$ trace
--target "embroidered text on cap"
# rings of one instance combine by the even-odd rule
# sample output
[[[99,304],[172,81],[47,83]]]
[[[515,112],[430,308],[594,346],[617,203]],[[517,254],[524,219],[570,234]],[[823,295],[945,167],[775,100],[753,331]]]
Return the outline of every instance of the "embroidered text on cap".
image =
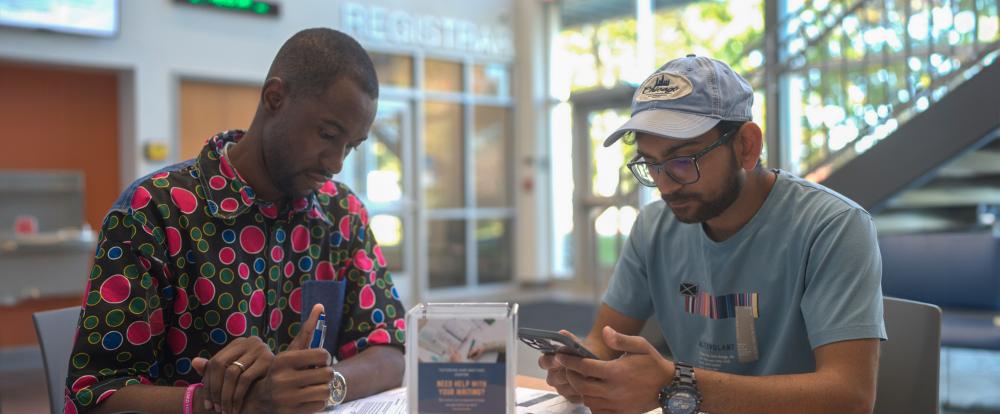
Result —
[[[642,102],[657,100],[671,100],[683,97],[691,93],[693,89],[691,82],[683,75],[677,73],[661,72],[652,76],[643,83],[639,90],[637,101]]]

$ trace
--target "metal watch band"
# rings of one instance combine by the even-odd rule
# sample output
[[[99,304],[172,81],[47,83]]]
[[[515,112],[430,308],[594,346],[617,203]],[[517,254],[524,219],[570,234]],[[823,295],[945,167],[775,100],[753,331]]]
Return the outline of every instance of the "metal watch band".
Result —
[[[694,375],[693,366],[680,362],[675,362],[675,375],[674,382],[676,383],[671,385],[676,387],[683,386],[689,388],[697,389],[696,388],[697,381]]]

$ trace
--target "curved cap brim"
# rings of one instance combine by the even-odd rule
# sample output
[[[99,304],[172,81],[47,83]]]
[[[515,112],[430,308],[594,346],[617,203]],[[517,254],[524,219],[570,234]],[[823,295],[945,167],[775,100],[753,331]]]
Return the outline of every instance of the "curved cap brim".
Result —
[[[674,139],[684,140],[693,138],[703,135],[719,123],[722,119],[659,109],[649,109],[636,114],[607,138],[603,145],[607,148],[627,132],[632,131],[656,135]]]

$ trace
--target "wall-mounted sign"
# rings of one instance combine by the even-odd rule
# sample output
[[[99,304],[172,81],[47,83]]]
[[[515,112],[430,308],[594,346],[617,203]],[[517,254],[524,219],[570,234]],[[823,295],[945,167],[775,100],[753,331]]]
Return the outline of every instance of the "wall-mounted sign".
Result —
[[[178,3],[216,8],[220,9],[252,13],[253,14],[271,16],[277,16],[279,10],[278,5],[272,2],[259,1],[255,0],[175,0],[175,3]]]
[[[513,42],[509,28],[498,26],[480,25],[464,20],[409,13],[401,10],[390,10],[383,7],[369,6],[346,2],[342,7],[342,31],[358,38],[399,45],[413,46],[495,57],[510,58],[513,54]]]

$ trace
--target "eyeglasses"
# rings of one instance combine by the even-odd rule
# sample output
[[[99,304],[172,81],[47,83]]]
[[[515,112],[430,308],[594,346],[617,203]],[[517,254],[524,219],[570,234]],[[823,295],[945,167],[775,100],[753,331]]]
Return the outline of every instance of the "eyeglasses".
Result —
[[[655,178],[659,176],[660,170],[664,171],[669,177],[679,184],[685,185],[697,182],[700,178],[700,171],[696,161],[713,149],[721,145],[733,136],[740,128],[736,128],[728,132],[713,144],[694,156],[685,156],[672,158],[660,163],[652,163],[639,160],[642,156],[638,155],[626,165],[642,185],[650,187],[656,187]]]

